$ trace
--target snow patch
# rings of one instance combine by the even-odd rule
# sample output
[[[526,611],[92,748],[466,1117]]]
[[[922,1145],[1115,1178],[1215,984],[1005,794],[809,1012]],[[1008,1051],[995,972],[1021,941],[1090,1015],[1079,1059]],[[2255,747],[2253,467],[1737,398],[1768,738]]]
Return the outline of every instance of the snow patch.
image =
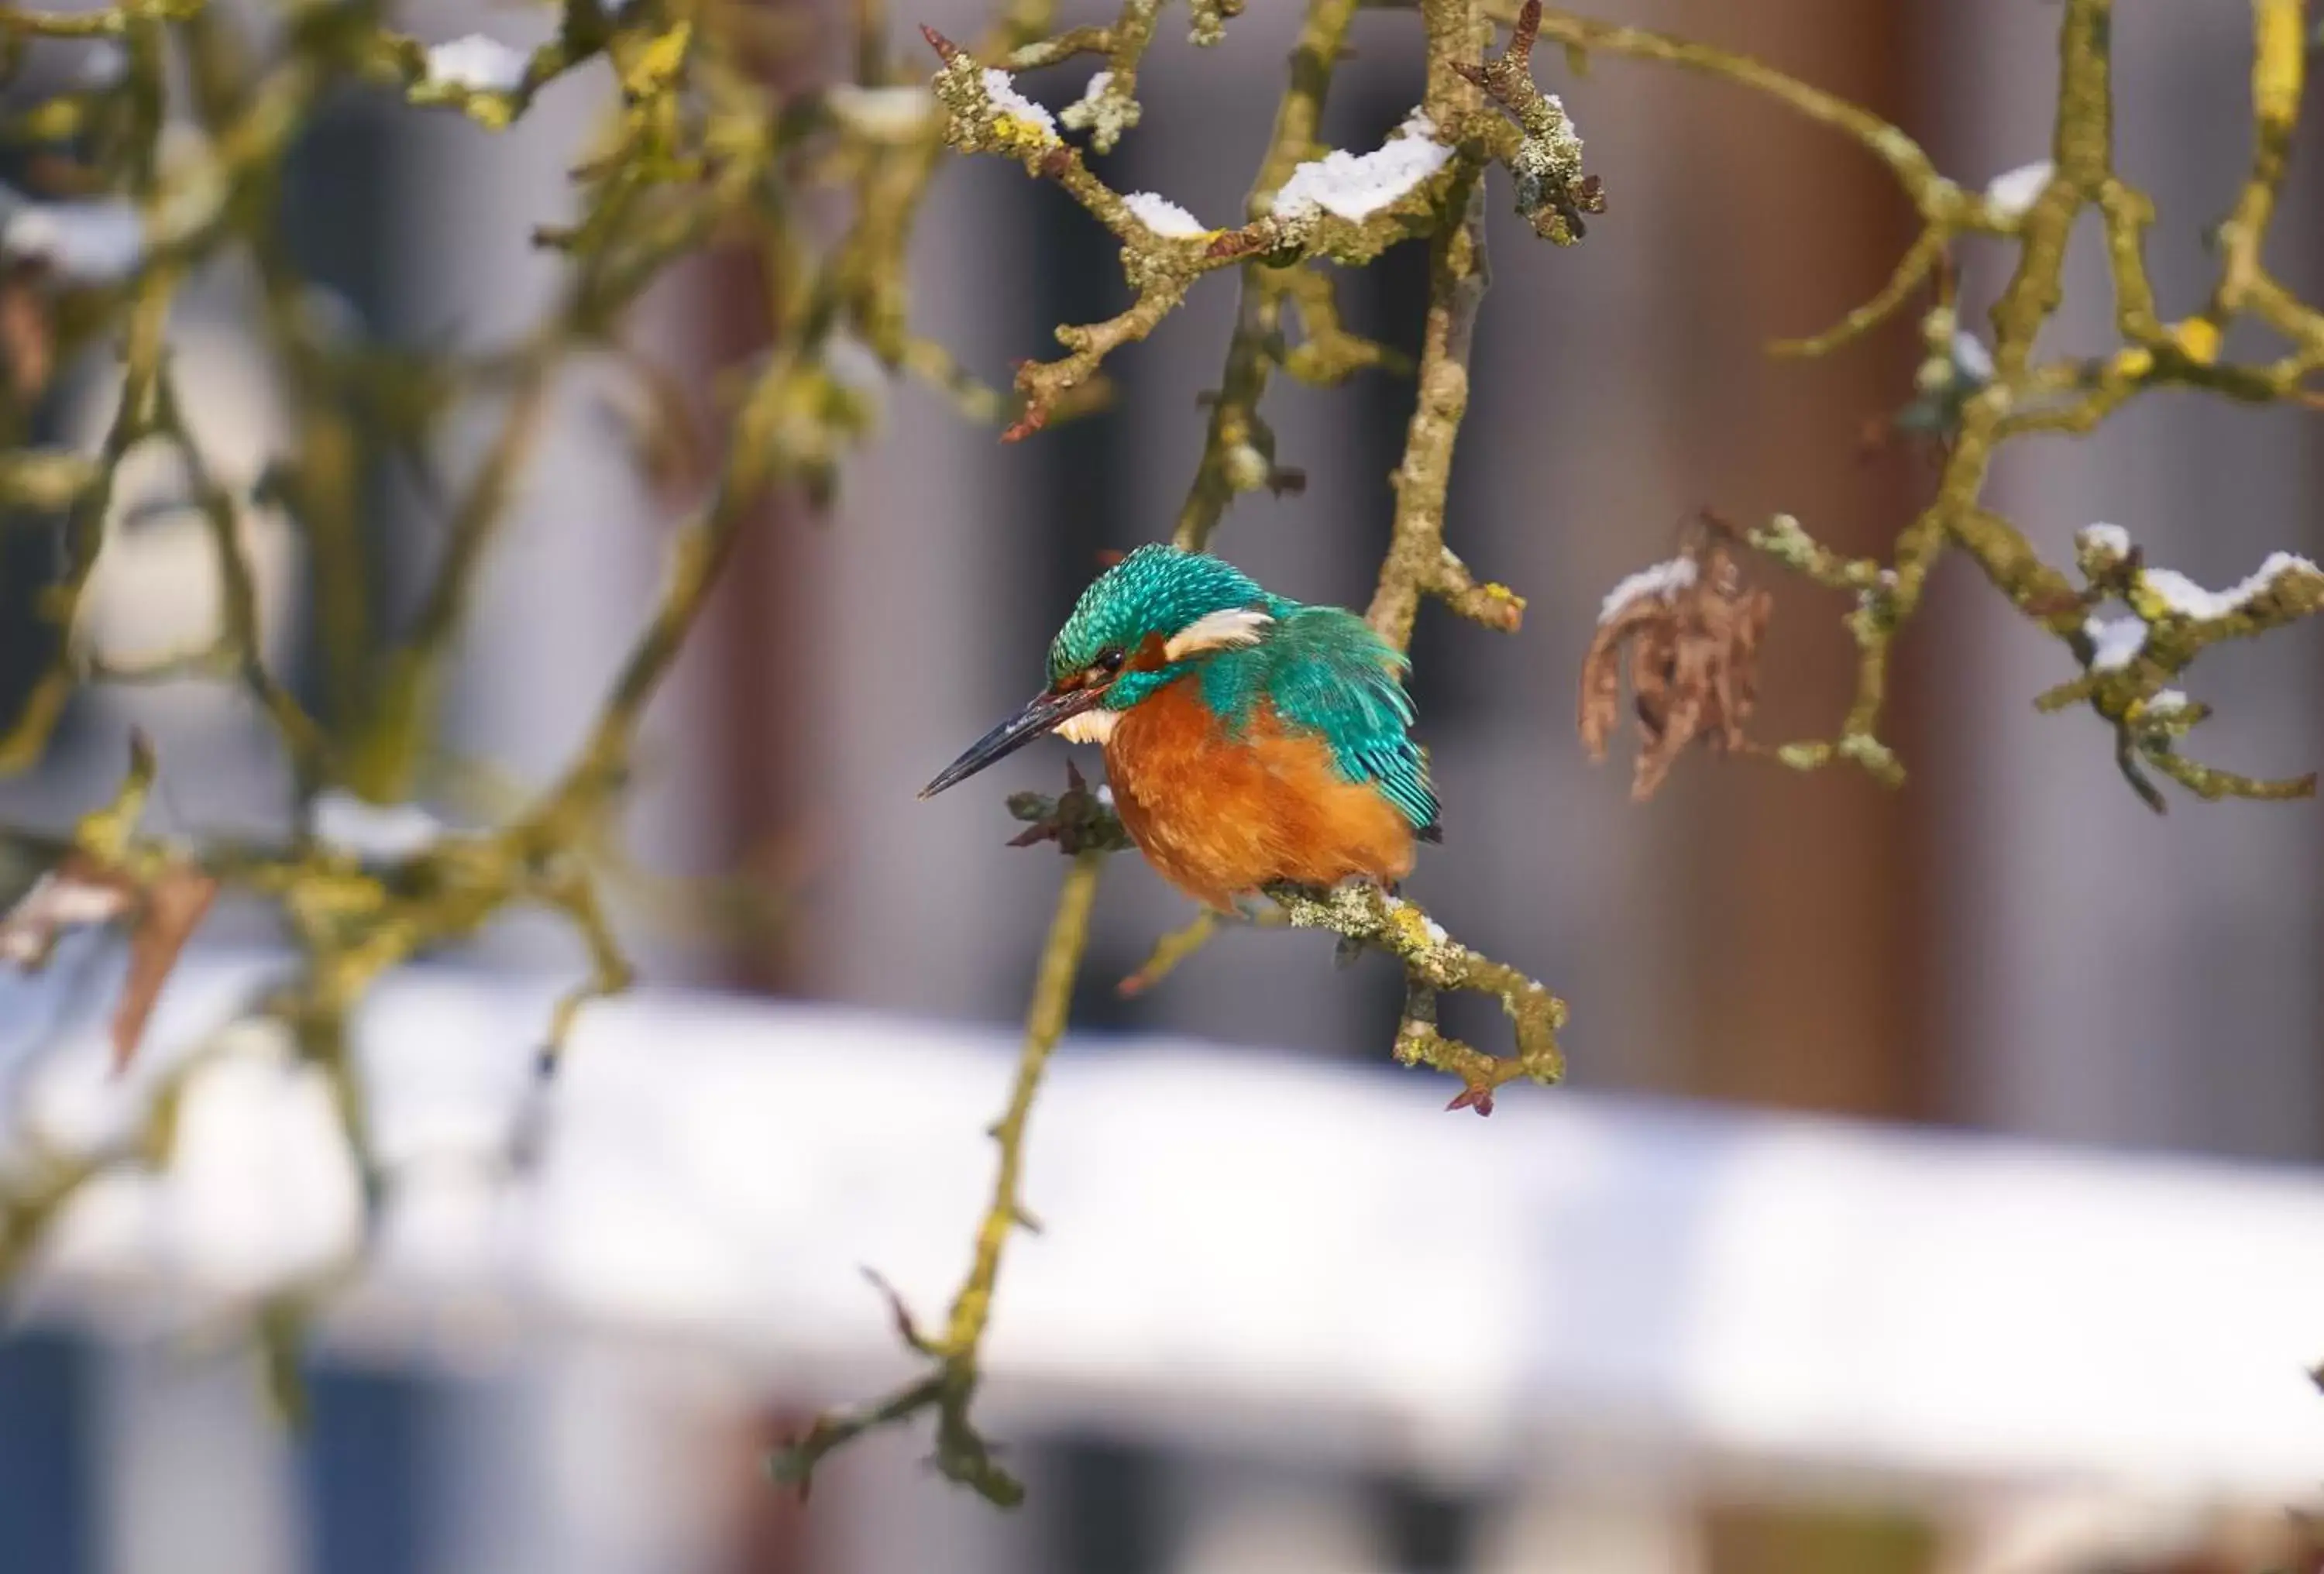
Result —
[[[1035,124],[1053,138],[1058,134],[1055,118],[1047,108],[1019,92],[1010,73],[998,68],[986,68],[982,72],[982,80],[988,100],[995,110],[1016,119]]]
[[[2089,665],[2092,671],[2110,671],[2126,667],[2142,651],[2147,632],[2147,625],[2135,616],[2110,619],[2093,616],[2086,620],[2083,631],[2094,647]]]
[[[1598,621],[1602,626],[1609,623],[1634,602],[1650,597],[1665,601],[1696,583],[1699,566],[1692,557],[1680,557],[1648,566],[1622,579],[1603,599]]]
[[[1987,201],[2005,219],[2021,218],[2038,200],[2054,175],[2054,166],[2050,161],[2039,161],[2017,167],[1994,178],[1985,189]]]
[[[2290,574],[2319,575],[2317,565],[2304,557],[2281,551],[2271,554],[2253,575],[2224,591],[2211,592],[2181,574],[2169,569],[2150,569],[2143,576],[2144,584],[2174,613],[2199,620],[2212,620],[2230,615],[2271,587],[2276,579]]]
[[[1964,378],[1980,384],[1989,382],[1994,374],[1995,365],[1989,349],[1974,335],[1965,330],[1957,329],[1952,337],[1951,353],[1956,371]]]
[[[425,851],[446,833],[444,824],[426,809],[410,803],[375,806],[342,789],[331,789],[317,796],[312,805],[312,832],[318,840],[358,860],[388,862],[405,861]]]
[[[523,51],[484,35],[473,33],[451,41],[429,46],[426,58],[426,76],[430,82],[471,92],[514,92],[524,79],[530,56]]]
[[[1145,227],[1155,235],[1167,237],[1192,237],[1208,233],[1207,228],[1185,208],[1154,192],[1139,191],[1127,194],[1123,199],[1125,205]]]
[[[1399,128],[1403,134],[1390,137],[1380,148],[1359,157],[1340,150],[1296,167],[1275,197],[1274,213],[1285,218],[1320,208],[1343,218],[1358,221],[1401,198],[1445,165],[1452,150],[1435,140],[1436,127],[1425,112],[1416,108]]]

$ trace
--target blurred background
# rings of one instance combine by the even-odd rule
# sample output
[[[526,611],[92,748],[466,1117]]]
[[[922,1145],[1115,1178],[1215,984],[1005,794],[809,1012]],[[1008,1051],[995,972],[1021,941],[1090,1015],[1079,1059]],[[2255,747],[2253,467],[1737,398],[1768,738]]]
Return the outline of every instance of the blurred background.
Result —
[[[2316,1566],[2288,1496],[2306,1467],[2273,1442],[2232,1447],[2247,1416],[2287,1405],[2289,1432],[2324,1448],[2298,1361],[2324,1354],[2324,1289],[2298,1256],[2324,1218],[2323,848],[2312,806],[2200,805],[2152,816],[2122,785],[2098,722],[2034,714],[2032,696],[2071,675],[2056,646],[2002,607],[1965,564],[1947,564],[1902,650],[1888,727],[1913,778],[1898,794],[1848,774],[1690,758],[1655,802],[1584,759],[1572,733],[1573,683],[1600,597],[1624,574],[1668,554],[1683,519],[1792,512],[1837,545],[1877,553],[1927,494],[1928,457],[1907,446],[1867,450],[1866,426],[1910,399],[1909,323],[1824,364],[1771,363],[1765,340],[1818,330],[1870,295],[1913,235],[1889,180],[1770,100],[1609,55],[1585,79],[1545,59],[1604,179],[1609,210],[1584,245],[1536,243],[1497,189],[1471,416],[1462,432],[1450,531],[1468,563],[1531,601],[1514,639],[1425,612],[1414,648],[1448,835],[1412,882],[1453,931],[1545,979],[1573,1005],[1571,1085],[1511,1093],[1489,1124],[1434,1113],[1442,1091],[1388,1064],[1399,981],[1384,963],[1335,972],[1312,936],[1229,935],[1134,1002],[1112,988],[1186,905],[1134,859],[1114,862],[1060,1094],[1130,1120],[1126,1213],[1073,1206],[1103,1188],[1038,1144],[1011,1270],[1072,1302],[1165,1237],[1151,1262],[1225,1272],[1288,1186],[1280,1292],[1370,1328],[1342,1298],[1434,1275],[1415,1304],[1448,1331],[1473,1314],[1522,1348],[1578,1291],[1512,1263],[1635,1288],[1566,1329],[1556,1369],[1583,1381],[1499,1389],[1423,1365],[1342,1414],[1361,1342],[1277,1391],[1096,1341],[1062,1363],[1002,1344],[991,1415],[1032,1486],[1012,1516],[951,1489],[919,1465],[923,1436],[880,1437],[837,1462],[805,1507],[766,1487],[759,1452],[825,1403],[869,1394],[898,1367],[870,1261],[932,1312],[965,1249],[1017,1019],[1060,865],[1005,847],[1004,787],[1055,787],[1062,745],[1028,751],[990,784],[916,805],[912,794],[1012,707],[1098,555],[1166,535],[1215,383],[1235,287],[1206,282],[1150,342],[1114,359],[1111,410],[1009,447],[903,384],[829,515],[779,505],[754,532],[656,711],[629,834],[639,863],[659,878],[746,873],[771,910],[746,927],[678,921],[665,893],[624,908],[650,980],[673,991],[593,1018],[574,1049],[576,1109],[653,1109],[663,1145],[601,1216],[544,1223],[650,1239],[761,1151],[811,1192],[788,1236],[740,1202],[731,1248],[822,1243],[796,1262],[752,1261],[767,1296],[806,1298],[754,1325],[749,1297],[624,1299],[567,1285],[564,1314],[463,1334],[463,1281],[360,1318],[376,1337],[326,1340],[311,1429],[286,1436],[240,1348],[134,1295],[85,1293],[0,1339],[0,1572],[2258,1570]],[[515,129],[348,98],[315,129],[288,198],[291,240],[356,330],[402,344],[512,339],[547,308],[558,265],[527,244],[571,208],[565,171],[612,96],[602,75],[554,87]],[[567,759],[658,582],[670,511],[609,434],[602,389],[564,386],[461,650],[455,746],[527,782]],[[2041,0],[1638,0],[1596,12],[1747,51],[1897,121],[1965,185],[2045,156],[2060,7]],[[2272,548],[2318,554],[2324,454],[2308,412],[2147,397],[2089,440],[2024,443],[2007,453],[1991,502],[2066,562],[2073,530],[2108,520],[2209,585],[2241,579]],[[915,326],[1004,382],[1010,363],[1120,308],[1114,244],[1059,193],[995,160],[948,166],[919,226]],[[2154,274],[2167,314],[2209,287],[2202,231],[2223,215],[2247,152],[2250,16],[2244,6],[2124,0],[2115,27],[2121,170],[2155,195]],[[1266,410],[1305,494],[1244,499],[1217,548],[1273,589],[1360,606],[1384,546],[1410,386],[1387,375],[1324,394],[1285,384]],[[49,760],[0,793],[13,824],[60,824],[106,790],[129,724],[155,733],[168,765],[164,815],[203,833],[280,824],[288,809],[267,737],[224,689],[174,686],[83,695]],[[1100,168],[1116,188],[1163,192],[1211,223],[1239,213],[1297,22],[1289,0],[1258,3],[1199,55],[1174,18],[1148,59],[1144,122]],[[1837,1359],[1862,1316],[1895,1331],[1815,1422],[1702,1431],[1697,1378],[1718,1388],[1720,1294],[1766,1286],[1775,1336]],[[2324,762],[2317,635],[2218,649],[2196,675],[2205,758],[2259,775]],[[526,1044],[511,1002],[541,1001],[580,960],[554,926],[512,925],[395,1018],[411,1040],[475,1045],[483,1107],[519,1082]],[[207,625],[217,601],[191,509],[154,502],[115,535],[89,615],[99,638],[163,649]],[[206,279],[177,327],[197,430],[261,472],[289,416],[246,342],[248,282]],[[1770,740],[1828,732],[1846,702],[1844,608],[1783,582],[1755,732]],[[647,305],[650,342],[688,384],[764,346],[748,274],[715,256]],[[1419,94],[1411,16],[1367,12],[1325,136],[1374,146]],[[2021,1446],[1974,1396],[2039,1390],[2045,1351],[2125,1359],[2079,1440]],[[1930,1289],[1899,1265],[1929,1231],[1948,1306],[1984,1310],[1946,1383],[1881,1388],[1924,1351],[1895,1305]],[[28,612],[48,546],[0,532],[0,714],[13,714],[42,655]],[[2264,1351],[2271,1384],[2253,1410],[2197,1415],[2239,1316],[2264,1303],[2314,1349]],[[373,528],[388,606],[408,606],[438,538],[428,501],[384,487]],[[1414,345],[1425,260],[1409,248],[1342,282],[1354,324]],[[2067,306],[2045,350],[2111,346],[2110,308],[2094,231],[2078,237]],[[260,541],[269,626],[287,671],[312,666],[288,528]],[[2320,290],[2312,123],[2272,261],[2303,295]],[[1395,1210],[1497,1196],[1507,1239],[1439,1239]],[[546,14],[414,4],[426,39],[478,28],[530,43]],[[1304,1235],[1376,1232],[1386,1261],[1283,1270]],[[1266,1119],[1222,1123],[1172,1069],[1195,1063],[1265,1102]],[[1736,1154],[1794,1153],[1773,1201],[1733,1216]],[[91,442],[110,405],[100,368],[58,400],[59,433]],[[894,1183],[938,1206],[894,1253],[869,1220]],[[1715,1273],[1688,1255],[1712,1215],[1770,1232]],[[686,1078],[712,1067],[766,1124],[737,1135]],[[1221,1279],[1220,1321],[1191,1349],[1236,1351],[1234,1284],[1271,1282],[1245,1266]],[[0,1020],[11,1054],[61,1026],[17,993]],[[1964,322],[1992,298],[2006,259],[1967,250]],[[963,37],[982,13],[960,0],[897,11]],[[1584,1201],[1515,1182],[1572,1155]],[[1825,1205],[1863,1210],[1850,1231],[1799,1245]],[[264,943],[249,916],[224,912],[219,953]],[[1079,91],[1078,67],[1023,85],[1058,106]],[[365,1045],[384,1081],[407,1042],[380,1026]],[[591,1197],[578,1113],[564,1177]],[[860,1051],[860,1091],[828,1081],[831,1057]],[[1433,1381],[1483,1385],[1417,1417]],[[1490,1014],[1450,1017],[1498,1048]]]

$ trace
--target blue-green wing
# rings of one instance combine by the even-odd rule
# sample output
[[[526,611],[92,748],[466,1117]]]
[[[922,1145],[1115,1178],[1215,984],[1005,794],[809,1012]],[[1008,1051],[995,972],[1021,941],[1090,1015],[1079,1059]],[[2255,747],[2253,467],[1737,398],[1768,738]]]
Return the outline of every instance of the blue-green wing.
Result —
[[[1400,679],[1407,660],[1360,618],[1336,607],[1302,607],[1283,615],[1260,643],[1237,654],[1232,670],[1217,672],[1223,690],[1210,696],[1222,713],[1241,716],[1261,694],[1270,700],[1278,720],[1293,730],[1318,733],[1329,743],[1344,778],[1376,785],[1418,831],[1434,828],[1439,810],[1421,752],[1407,732],[1415,712]]]

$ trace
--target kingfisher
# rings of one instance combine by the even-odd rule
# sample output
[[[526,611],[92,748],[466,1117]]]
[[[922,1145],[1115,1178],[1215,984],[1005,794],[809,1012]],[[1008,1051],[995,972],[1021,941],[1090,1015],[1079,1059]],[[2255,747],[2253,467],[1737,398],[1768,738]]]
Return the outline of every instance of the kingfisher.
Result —
[[[1046,733],[1102,746],[1116,814],[1148,860],[1174,886],[1216,910],[1232,912],[1236,898],[1279,881],[1323,889],[1357,877],[1392,886],[1411,872],[1416,840],[1440,841],[1439,809],[1422,752],[1408,734],[1415,713],[1402,680],[1407,658],[1352,612],[1274,595],[1222,558],[1157,543],[1130,552],[1087,586],[1049,648],[1047,686],[1018,713],[980,739],[920,791],[923,800],[962,782]]]

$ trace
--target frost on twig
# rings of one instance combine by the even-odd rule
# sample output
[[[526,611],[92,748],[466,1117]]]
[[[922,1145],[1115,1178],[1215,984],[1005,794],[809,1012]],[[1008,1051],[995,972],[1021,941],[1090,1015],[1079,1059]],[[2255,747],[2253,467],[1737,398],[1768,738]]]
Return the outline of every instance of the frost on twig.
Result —
[[[1582,672],[1577,725],[1582,742],[1593,759],[1602,760],[1620,717],[1625,651],[1640,740],[1631,796],[1641,802],[1653,795],[1687,745],[1699,741],[1718,750],[1738,751],[1750,748],[1744,728],[1756,699],[1756,655],[1773,607],[1767,591],[1748,587],[1722,530],[1700,529],[1679,555],[1628,576],[1605,597]]]

